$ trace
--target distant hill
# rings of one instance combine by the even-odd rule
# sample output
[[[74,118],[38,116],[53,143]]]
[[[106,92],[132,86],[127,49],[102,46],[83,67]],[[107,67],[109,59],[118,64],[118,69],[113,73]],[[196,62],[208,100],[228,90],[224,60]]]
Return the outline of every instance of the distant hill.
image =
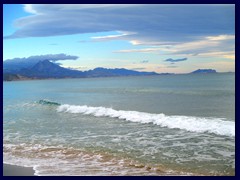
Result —
[[[120,76],[130,76],[153,75],[158,75],[157,73],[153,72],[140,72],[132,70],[130,70],[122,68],[110,69],[99,67],[100,68],[96,68],[92,70],[86,71],[85,70],[86,76],[87,77],[103,77]]]
[[[6,81],[12,81],[25,80],[29,79],[29,78],[16,74],[4,73],[3,76],[3,80]]]
[[[63,78],[72,77],[74,78],[79,77],[83,77],[85,76],[83,72],[75,70],[71,70],[66,68],[61,67],[58,65],[47,60],[45,60],[39,62],[32,67],[28,69],[26,68],[21,69],[18,73],[24,76],[33,78]]]
[[[38,61],[35,65],[29,66],[21,66],[19,67],[15,64],[13,64],[14,69],[13,67],[9,65],[9,61],[6,66],[4,62],[3,65],[3,73],[4,75],[3,80],[20,80],[25,78],[36,79],[57,78],[76,78],[95,77],[106,77],[127,76],[133,76],[154,75],[158,75],[157,73],[153,72],[140,72],[121,68],[111,69],[103,68],[99,67],[92,70],[86,71],[81,71],[64,68],[60,66],[55,63],[53,63],[48,60]]]
[[[199,74],[212,73],[217,73],[216,70],[212,69],[200,69],[196,70],[190,73],[193,74]]]
[[[15,58],[15,59],[3,61],[3,68],[4,72],[12,73],[16,73],[17,71],[17,74],[20,70],[24,69],[28,69],[31,68],[39,62],[45,60],[33,59],[29,60],[26,58]]]

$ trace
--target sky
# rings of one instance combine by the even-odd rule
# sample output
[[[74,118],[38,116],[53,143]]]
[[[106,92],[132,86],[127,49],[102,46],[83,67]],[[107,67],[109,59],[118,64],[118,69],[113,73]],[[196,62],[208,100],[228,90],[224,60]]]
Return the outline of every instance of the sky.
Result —
[[[187,73],[199,69],[214,69],[220,72],[226,72],[230,71],[235,72],[235,4],[218,4],[199,5],[183,4],[120,4],[3,4],[3,61],[19,58],[19,60],[29,59],[38,57],[41,59],[54,57],[54,61],[58,63],[63,67],[77,69],[83,71],[98,67],[113,68],[124,68],[141,71],[154,71],[160,73]]]

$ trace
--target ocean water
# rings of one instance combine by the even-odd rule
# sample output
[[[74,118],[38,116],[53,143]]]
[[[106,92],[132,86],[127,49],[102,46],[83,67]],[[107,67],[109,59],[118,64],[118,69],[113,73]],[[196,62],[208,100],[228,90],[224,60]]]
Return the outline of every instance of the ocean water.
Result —
[[[216,74],[174,75],[154,76],[70,79],[3,82],[3,162],[22,166],[33,167],[36,175],[53,175],[57,176],[84,175],[105,175],[109,176],[128,175],[165,175],[235,175],[235,74],[229,73]]]

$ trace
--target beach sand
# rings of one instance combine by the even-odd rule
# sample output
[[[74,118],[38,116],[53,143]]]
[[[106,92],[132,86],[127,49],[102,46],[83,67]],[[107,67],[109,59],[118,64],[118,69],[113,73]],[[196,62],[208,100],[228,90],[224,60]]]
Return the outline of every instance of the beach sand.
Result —
[[[29,167],[16,166],[14,165],[3,164],[3,176],[34,176],[34,172],[33,168]]]

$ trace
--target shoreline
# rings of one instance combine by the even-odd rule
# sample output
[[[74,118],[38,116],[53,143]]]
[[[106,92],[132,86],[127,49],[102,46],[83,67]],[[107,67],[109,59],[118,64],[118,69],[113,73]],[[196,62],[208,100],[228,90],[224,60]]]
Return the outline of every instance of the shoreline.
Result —
[[[14,165],[7,164],[3,163],[3,176],[37,176],[33,174],[35,173],[35,172],[33,168],[31,167],[26,167]]]

